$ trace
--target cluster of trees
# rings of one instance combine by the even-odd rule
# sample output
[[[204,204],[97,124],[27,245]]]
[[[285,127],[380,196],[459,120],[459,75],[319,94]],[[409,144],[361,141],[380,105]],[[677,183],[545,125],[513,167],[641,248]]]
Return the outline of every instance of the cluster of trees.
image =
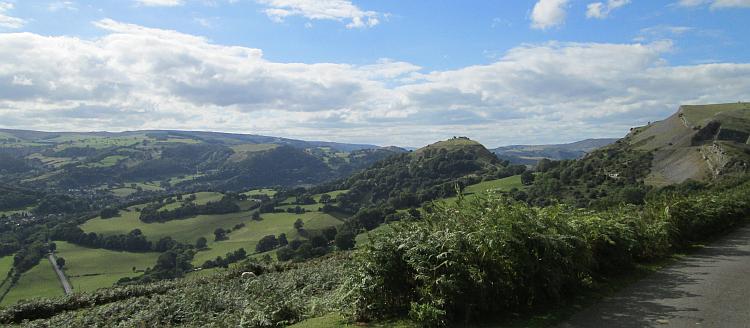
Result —
[[[36,193],[31,191],[22,190],[14,188],[2,186],[0,184],[0,211],[17,209],[26,207],[36,203],[40,196]]]
[[[100,248],[119,251],[140,252],[145,252],[155,250],[155,246],[161,249],[158,243],[155,245],[145,237],[139,229],[134,229],[127,234],[113,235],[106,236],[92,232],[86,233],[74,223],[61,224],[57,226],[50,231],[50,238],[54,240],[61,240],[84,246],[95,248]]]
[[[643,183],[643,179],[649,174],[652,158],[652,153],[636,150],[624,143],[617,143],[613,145],[593,152],[583,159],[575,161],[569,160],[560,161],[540,160],[536,168],[537,175],[524,174],[522,178],[523,183],[531,186],[525,191],[514,190],[512,193],[517,200],[524,201],[537,206],[545,206],[558,202],[564,202],[579,207],[607,208],[621,203],[642,204],[649,189]]]
[[[234,198],[226,194],[221,200],[214,202],[209,202],[203,205],[197,205],[192,202],[183,203],[180,207],[172,210],[159,210],[164,205],[157,203],[147,206],[141,210],[139,218],[145,223],[158,222],[164,222],[178,219],[182,219],[198,215],[221,214],[233,213],[240,211],[240,207],[236,203]]]
[[[16,157],[6,153],[0,152],[0,174],[11,174],[22,173],[27,171],[32,168],[27,164],[25,160]]]
[[[354,221],[358,224],[357,228],[372,229],[382,223],[387,216],[394,214],[396,209],[419,207],[426,202],[441,198],[453,196],[464,187],[488,179],[504,178],[524,172],[526,168],[520,165],[512,165],[507,161],[501,161],[479,144],[471,144],[467,146],[447,147],[428,147],[414,153],[404,153],[390,157],[377,163],[370,168],[355,174],[341,183],[328,186],[329,190],[348,189],[348,192],[337,197],[337,204],[324,204],[323,212],[336,211],[353,214]]]
[[[282,247],[277,251],[277,257],[279,261],[290,261],[288,260],[301,261],[322,256],[334,249],[330,246],[336,246],[336,249],[343,250],[348,250],[353,248],[355,243],[354,239],[356,235],[353,231],[343,227],[338,229],[334,227],[330,227],[315,233],[308,233],[308,239],[304,240],[294,239],[286,245],[278,244]]]
[[[203,263],[202,268],[207,269],[216,267],[220,267],[227,268],[229,264],[238,262],[247,258],[247,254],[243,247],[235,251],[227,253],[223,258],[220,256],[213,260],[208,260]]]

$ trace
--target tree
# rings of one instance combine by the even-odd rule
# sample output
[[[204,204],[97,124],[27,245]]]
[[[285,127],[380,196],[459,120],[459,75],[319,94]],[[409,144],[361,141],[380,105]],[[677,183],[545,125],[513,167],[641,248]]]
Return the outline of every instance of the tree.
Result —
[[[266,236],[265,236],[260,240],[256,246],[256,252],[261,253],[269,251],[275,248],[279,245],[279,243],[275,235],[268,235]]]
[[[528,170],[521,174],[521,183],[524,185],[529,185],[533,184],[535,178],[532,172]]]
[[[56,263],[59,268],[63,268],[65,265],[65,259],[61,257],[59,257],[56,259]]]
[[[278,237],[278,241],[280,246],[284,246],[288,245],[288,241],[285,233],[281,233]]]
[[[215,241],[219,241],[227,239],[226,232],[223,228],[217,228],[214,232],[215,237]]]
[[[348,250],[354,248],[355,244],[355,235],[351,231],[345,230],[340,230],[336,235],[335,240],[335,244],[338,249],[343,250]]]
[[[261,219],[260,213],[259,211],[255,211],[252,215],[252,220],[256,221],[260,221]]]
[[[328,194],[325,194],[321,195],[319,202],[323,204],[329,203],[332,199],[332,197]]]
[[[207,239],[204,237],[199,237],[196,241],[196,248],[200,250],[203,249],[207,248]]]
[[[294,224],[294,228],[299,231],[300,230],[302,230],[304,226],[304,221],[303,223],[302,219],[297,219]]]

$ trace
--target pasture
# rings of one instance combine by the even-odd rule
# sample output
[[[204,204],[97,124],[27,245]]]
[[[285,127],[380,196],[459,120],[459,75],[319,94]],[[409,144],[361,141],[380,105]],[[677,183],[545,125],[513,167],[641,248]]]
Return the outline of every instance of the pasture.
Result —
[[[62,241],[56,241],[57,249],[56,255],[65,259],[64,271],[75,291],[91,291],[101,288],[110,287],[121,278],[128,277],[134,277],[142,273],[132,271],[135,266],[136,270],[144,270],[148,267],[153,267],[159,255],[158,253],[143,253],[123,252],[83,247]]]
[[[40,260],[39,264],[28,271],[22,274],[18,282],[10,291],[0,303],[0,305],[5,306],[14,304],[23,299],[32,299],[37,298],[63,296],[64,292],[61,284],[46,256],[45,257]]]
[[[208,239],[208,250],[202,251],[197,253],[193,261],[194,265],[200,265],[210,259],[214,259],[218,256],[223,256],[227,253],[243,247],[250,254],[254,253],[257,242],[263,237],[267,235],[278,235],[282,233],[286,234],[289,241],[300,237],[293,226],[296,219],[301,219],[304,223],[304,228],[308,230],[317,230],[333,226],[341,225],[342,221],[328,214],[320,212],[310,212],[299,215],[288,213],[266,213],[261,215],[262,221],[255,221],[249,220],[245,222],[246,226],[229,234],[229,240],[215,241],[212,229],[210,235],[203,236]],[[226,228],[231,228],[233,225],[222,225]]]

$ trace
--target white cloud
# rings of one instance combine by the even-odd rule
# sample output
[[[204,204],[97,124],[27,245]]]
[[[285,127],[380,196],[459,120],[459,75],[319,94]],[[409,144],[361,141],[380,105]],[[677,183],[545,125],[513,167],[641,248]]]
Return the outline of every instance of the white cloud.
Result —
[[[566,7],[569,0],[539,0],[534,6],[531,14],[532,28],[539,29],[546,29],[560,25],[564,23],[566,15]]]
[[[58,11],[62,10],[77,11],[78,9],[75,2],[73,1],[54,1],[56,2],[51,2],[48,6],[48,10],[55,12]]]
[[[710,4],[711,9],[736,8],[750,7],[750,0],[680,0],[678,3],[680,6],[689,7],[701,6],[706,4]]]
[[[286,18],[292,16],[302,16],[309,19],[316,20],[332,20],[346,22],[346,28],[357,28],[372,27],[380,23],[379,13],[372,11],[365,11],[361,9],[348,0],[256,0],[257,2],[266,6],[265,12],[268,17],[277,22],[281,22]]]
[[[0,28],[18,29],[25,25],[26,21],[20,18],[9,16],[8,17],[7,12],[13,9],[14,7],[13,3],[5,2],[0,2]]]
[[[260,49],[221,45],[198,36],[106,20],[95,23],[106,32],[102,38],[87,40],[74,37],[51,37],[30,33],[0,33],[0,123],[3,127],[63,130],[201,129],[313,139],[417,146],[455,135],[467,135],[492,146],[512,143],[573,141],[580,138],[624,135],[631,126],[666,117],[681,104],[742,101],[750,87],[750,63],[734,63],[670,66],[662,57],[672,50],[672,43],[663,41],[645,44],[551,43],[521,45],[503,54],[494,63],[426,73],[413,64],[385,58],[369,65],[280,63],[267,60]]]
[[[608,17],[611,12],[616,9],[626,5],[630,3],[630,0],[608,0],[607,3],[599,2],[590,3],[587,7],[586,17],[591,18],[604,19]]]
[[[166,7],[180,6],[184,4],[184,0],[135,0],[136,3],[140,5],[146,6],[159,7],[157,6]]]

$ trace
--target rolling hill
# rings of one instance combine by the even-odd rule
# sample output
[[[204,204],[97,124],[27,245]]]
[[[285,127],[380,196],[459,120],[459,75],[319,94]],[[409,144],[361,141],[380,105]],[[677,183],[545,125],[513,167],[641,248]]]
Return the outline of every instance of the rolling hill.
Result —
[[[40,189],[51,189],[60,191],[92,189],[111,191],[117,197],[128,196],[138,191],[211,189],[238,190],[257,187],[309,185],[348,175],[379,160],[405,150],[394,147],[297,140],[264,136],[208,132],[158,130],[113,133],[107,132],[47,132],[0,129],[0,182]]]
[[[500,147],[490,150],[494,153],[501,159],[507,160],[514,164],[534,165],[541,159],[559,160],[578,159],[597,149],[611,144],[619,139],[603,138],[601,139],[588,139],[576,142],[565,144],[535,145],[515,145]]]

